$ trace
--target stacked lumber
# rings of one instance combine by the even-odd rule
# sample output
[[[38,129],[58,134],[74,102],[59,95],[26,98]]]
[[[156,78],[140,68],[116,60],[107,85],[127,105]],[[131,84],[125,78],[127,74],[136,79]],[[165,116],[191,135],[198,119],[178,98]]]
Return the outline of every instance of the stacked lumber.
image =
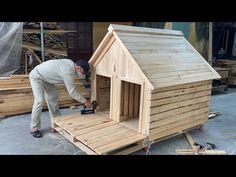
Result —
[[[0,117],[2,117],[14,115],[31,112],[33,104],[34,98],[30,84],[29,79],[27,75],[11,75],[13,76],[2,78],[0,78]],[[56,89],[59,95],[59,106],[62,107],[67,107],[81,104],[79,103],[71,97],[69,95],[64,85],[61,84],[56,86]],[[85,96],[89,96],[88,92],[85,88],[82,83],[77,80],[76,79],[77,90]],[[47,108],[46,101],[44,104],[44,109],[46,109]]]
[[[22,44],[21,61],[19,70],[14,74],[27,74],[37,65],[42,62],[41,46],[41,42],[40,23],[38,22],[25,22],[23,28]],[[43,23],[44,27],[44,57],[45,61],[47,60],[54,59],[67,58],[67,50],[65,38],[65,33],[69,31],[62,30],[58,23],[54,22],[45,22]],[[31,57],[27,54],[31,53]]]
[[[39,29],[40,27],[40,22],[24,22],[23,24],[24,28],[28,29],[26,28],[35,29]],[[44,29],[48,29],[52,30],[57,29],[57,23],[55,22],[44,22],[43,25]]]
[[[222,59],[218,59],[217,58],[216,63],[218,66],[230,68],[230,72],[229,83],[231,85],[236,85],[236,60],[230,60]]]
[[[65,43],[60,40],[60,39],[55,36],[51,34],[44,34],[44,46],[47,47],[54,49],[65,51],[66,51],[66,47]],[[26,44],[31,45],[29,44],[34,45],[41,45],[40,34],[33,34],[35,33],[30,34],[26,33],[27,34],[23,34],[23,43]]]
[[[150,119],[149,132],[149,138],[152,140],[159,139],[172,134],[178,133],[184,130],[206,123],[208,119],[209,103],[211,91],[211,81],[203,81],[189,84],[185,84],[177,86],[156,89],[152,92],[151,101]]]

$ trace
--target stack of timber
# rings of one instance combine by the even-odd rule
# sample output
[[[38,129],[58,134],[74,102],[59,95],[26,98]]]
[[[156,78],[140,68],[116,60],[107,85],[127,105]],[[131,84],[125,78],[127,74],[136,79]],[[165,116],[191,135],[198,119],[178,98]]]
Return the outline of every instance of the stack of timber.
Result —
[[[224,91],[227,91],[228,90],[230,75],[230,68],[222,67],[214,67],[214,68],[221,77],[221,79],[219,79],[213,80],[212,89],[215,90],[222,90],[222,87]]]
[[[24,23],[23,29],[22,46],[22,55],[20,69],[14,74],[28,74],[34,67],[42,62],[41,47],[41,42],[40,23],[38,22],[26,22],[28,23]],[[45,60],[65,58],[69,55],[67,55],[67,50],[65,38],[65,34],[72,31],[66,31],[62,29],[61,28],[56,22],[44,22],[44,29],[43,33],[44,39],[43,44],[44,42],[44,58]]]
[[[231,85],[235,86],[236,84],[236,60],[231,60],[221,59],[217,59],[216,62],[217,66],[225,67],[230,68],[230,74],[229,81],[229,85]]]
[[[24,28],[29,29],[27,28],[32,29],[39,29],[40,27],[40,22],[24,22],[23,24]],[[55,22],[45,22],[44,21],[43,26],[44,29],[53,30],[57,29],[57,23]]]
[[[0,78],[0,117],[2,117],[14,115],[31,112],[34,100],[34,98],[29,80],[28,75],[11,75],[13,76]],[[56,89],[59,95],[59,106],[62,107],[66,107],[73,106],[81,104],[75,100],[71,97],[69,95],[64,85],[62,84],[61,84],[56,86]],[[89,93],[85,88],[82,83],[77,80],[76,79],[77,90],[85,96],[89,96]],[[45,109],[47,108],[46,101],[43,108]]]

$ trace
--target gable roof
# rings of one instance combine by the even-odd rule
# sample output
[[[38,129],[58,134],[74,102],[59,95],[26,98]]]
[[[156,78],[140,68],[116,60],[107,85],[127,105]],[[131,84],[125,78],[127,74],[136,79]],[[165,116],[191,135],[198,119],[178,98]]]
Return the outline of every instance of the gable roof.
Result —
[[[181,31],[159,29],[140,27],[129,26],[119,25],[115,25],[111,24],[108,29],[108,32],[91,58],[89,62],[92,64],[94,63],[104,47],[114,36],[132,57],[135,61],[145,77],[147,79],[154,89],[157,88],[170,86],[188,83],[216,79],[221,77],[219,75],[211,66],[194,48],[184,37]]]

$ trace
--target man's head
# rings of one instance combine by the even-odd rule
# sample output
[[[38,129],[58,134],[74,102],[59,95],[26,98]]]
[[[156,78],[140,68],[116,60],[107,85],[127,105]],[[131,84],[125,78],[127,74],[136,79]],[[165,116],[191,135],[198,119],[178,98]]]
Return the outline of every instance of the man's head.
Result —
[[[76,68],[77,72],[82,73],[80,74],[88,75],[89,71],[89,67],[90,69],[88,62],[85,60],[81,59],[75,62],[76,64]]]

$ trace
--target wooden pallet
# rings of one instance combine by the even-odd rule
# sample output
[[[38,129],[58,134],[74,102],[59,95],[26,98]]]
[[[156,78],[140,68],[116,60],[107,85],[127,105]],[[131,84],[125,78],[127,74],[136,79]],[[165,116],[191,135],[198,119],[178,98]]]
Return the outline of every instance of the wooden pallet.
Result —
[[[97,112],[96,114],[82,115],[79,113],[73,114],[66,116],[62,116],[58,118],[53,118],[53,127],[60,133],[69,140],[75,145],[88,154],[97,154],[101,155],[106,154],[129,154],[143,148],[143,144],[142,143],[145,137],[141,134],[121,124],[109,119],[109,115],[101,112]]]

